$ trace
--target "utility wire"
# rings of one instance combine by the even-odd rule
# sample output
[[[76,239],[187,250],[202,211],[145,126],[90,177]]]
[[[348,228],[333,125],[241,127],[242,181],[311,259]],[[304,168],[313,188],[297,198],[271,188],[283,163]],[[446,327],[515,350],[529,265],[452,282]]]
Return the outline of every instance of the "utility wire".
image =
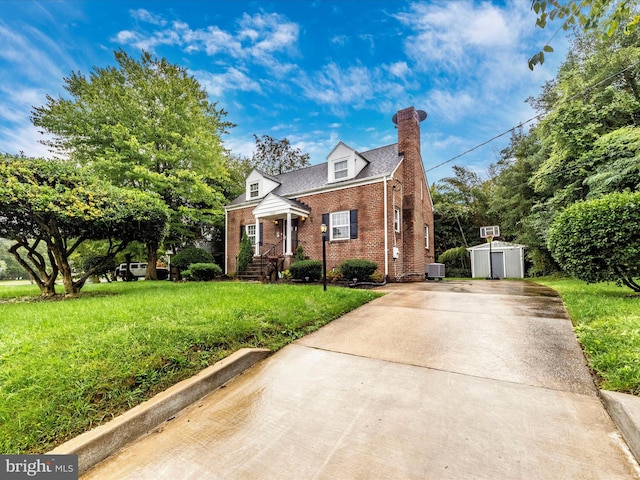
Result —
[[[546,115],[546,112],[538,114],[523,122],[475,146],[453,157],[430,168],[424,171],[427,172],[434,170],[474,151],[488,144],[501,137],[502,137],[527,124]],[[557,107],[563,103],[567,103],[577,97],[584,94],[617,76],[622,74],[628,70],[640,65],[640,61],[639,61],[631,65],[580,91],[565,99],[560,99],[547,110],[550,110]]]

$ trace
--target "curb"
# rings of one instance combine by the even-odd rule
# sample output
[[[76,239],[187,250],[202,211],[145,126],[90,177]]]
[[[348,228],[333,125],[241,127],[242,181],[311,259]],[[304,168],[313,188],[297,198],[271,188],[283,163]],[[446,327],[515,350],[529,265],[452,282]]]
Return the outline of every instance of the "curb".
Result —
[[[600,390],[601,396],[604,402],[606,409],[621,433],[636,461],[640,462],[640,398],[636,396],[617,392]]]
[[[68,441],[52,450],[47,454],[78,454],[78,473],[82,474],[126,445],[147,433],[185,408],[241,373],[245,370],[268,356],[271,352],[267,349],[243,348],[198,373],[192,377],[182,381],[103,425],[99,426]]]

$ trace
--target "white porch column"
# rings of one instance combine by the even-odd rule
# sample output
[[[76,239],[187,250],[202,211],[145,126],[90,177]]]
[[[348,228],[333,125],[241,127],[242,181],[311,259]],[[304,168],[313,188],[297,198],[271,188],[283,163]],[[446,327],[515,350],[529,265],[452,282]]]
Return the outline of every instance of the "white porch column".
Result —
[[[292,246],[291,242],[292,234],[292,229],[291,220],[292,222],[291,212],[287,212],[286,229],[286,240],[285,244],[286,248],[285,255],[292,255]]]
[[[259,256],[260,254],[260,227],[259,218],[257,217],[254,219],[256,220],[255,227],[255,237],[254,252],[254,256]]]

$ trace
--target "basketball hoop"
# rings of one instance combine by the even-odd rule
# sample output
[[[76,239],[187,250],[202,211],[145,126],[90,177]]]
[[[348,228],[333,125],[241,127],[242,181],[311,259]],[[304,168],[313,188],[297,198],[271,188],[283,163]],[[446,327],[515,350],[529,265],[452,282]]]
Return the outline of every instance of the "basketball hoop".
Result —
[[[489,280],[498,280],[499,277],[494,276],[493,268],[492,249],[492,245],[493,239],[500,236],[500,226],[484,226],[480,228],[480,237],[486,239],[489,244],[489,259],[490,275],[486,278]]]
[[[500,227],[498,226],[482,226],[484,227],[480,227],[480,237],[483,238],[487,238],[488,242],[492,241],[494,237],[499,237],[500,235]]]

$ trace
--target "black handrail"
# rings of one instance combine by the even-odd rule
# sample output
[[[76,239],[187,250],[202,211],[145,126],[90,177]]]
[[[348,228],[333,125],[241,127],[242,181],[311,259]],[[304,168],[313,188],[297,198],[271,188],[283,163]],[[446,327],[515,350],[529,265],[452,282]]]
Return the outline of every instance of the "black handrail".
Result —
[[[264,275],[264,271],[265,261],[270,257],[277,257],[281,256],[282,250],[282,245],[280,241],[278,243],[271,245],[265,252],[260,255],[261,262],[260,265],[261,271],[261,275]]]

